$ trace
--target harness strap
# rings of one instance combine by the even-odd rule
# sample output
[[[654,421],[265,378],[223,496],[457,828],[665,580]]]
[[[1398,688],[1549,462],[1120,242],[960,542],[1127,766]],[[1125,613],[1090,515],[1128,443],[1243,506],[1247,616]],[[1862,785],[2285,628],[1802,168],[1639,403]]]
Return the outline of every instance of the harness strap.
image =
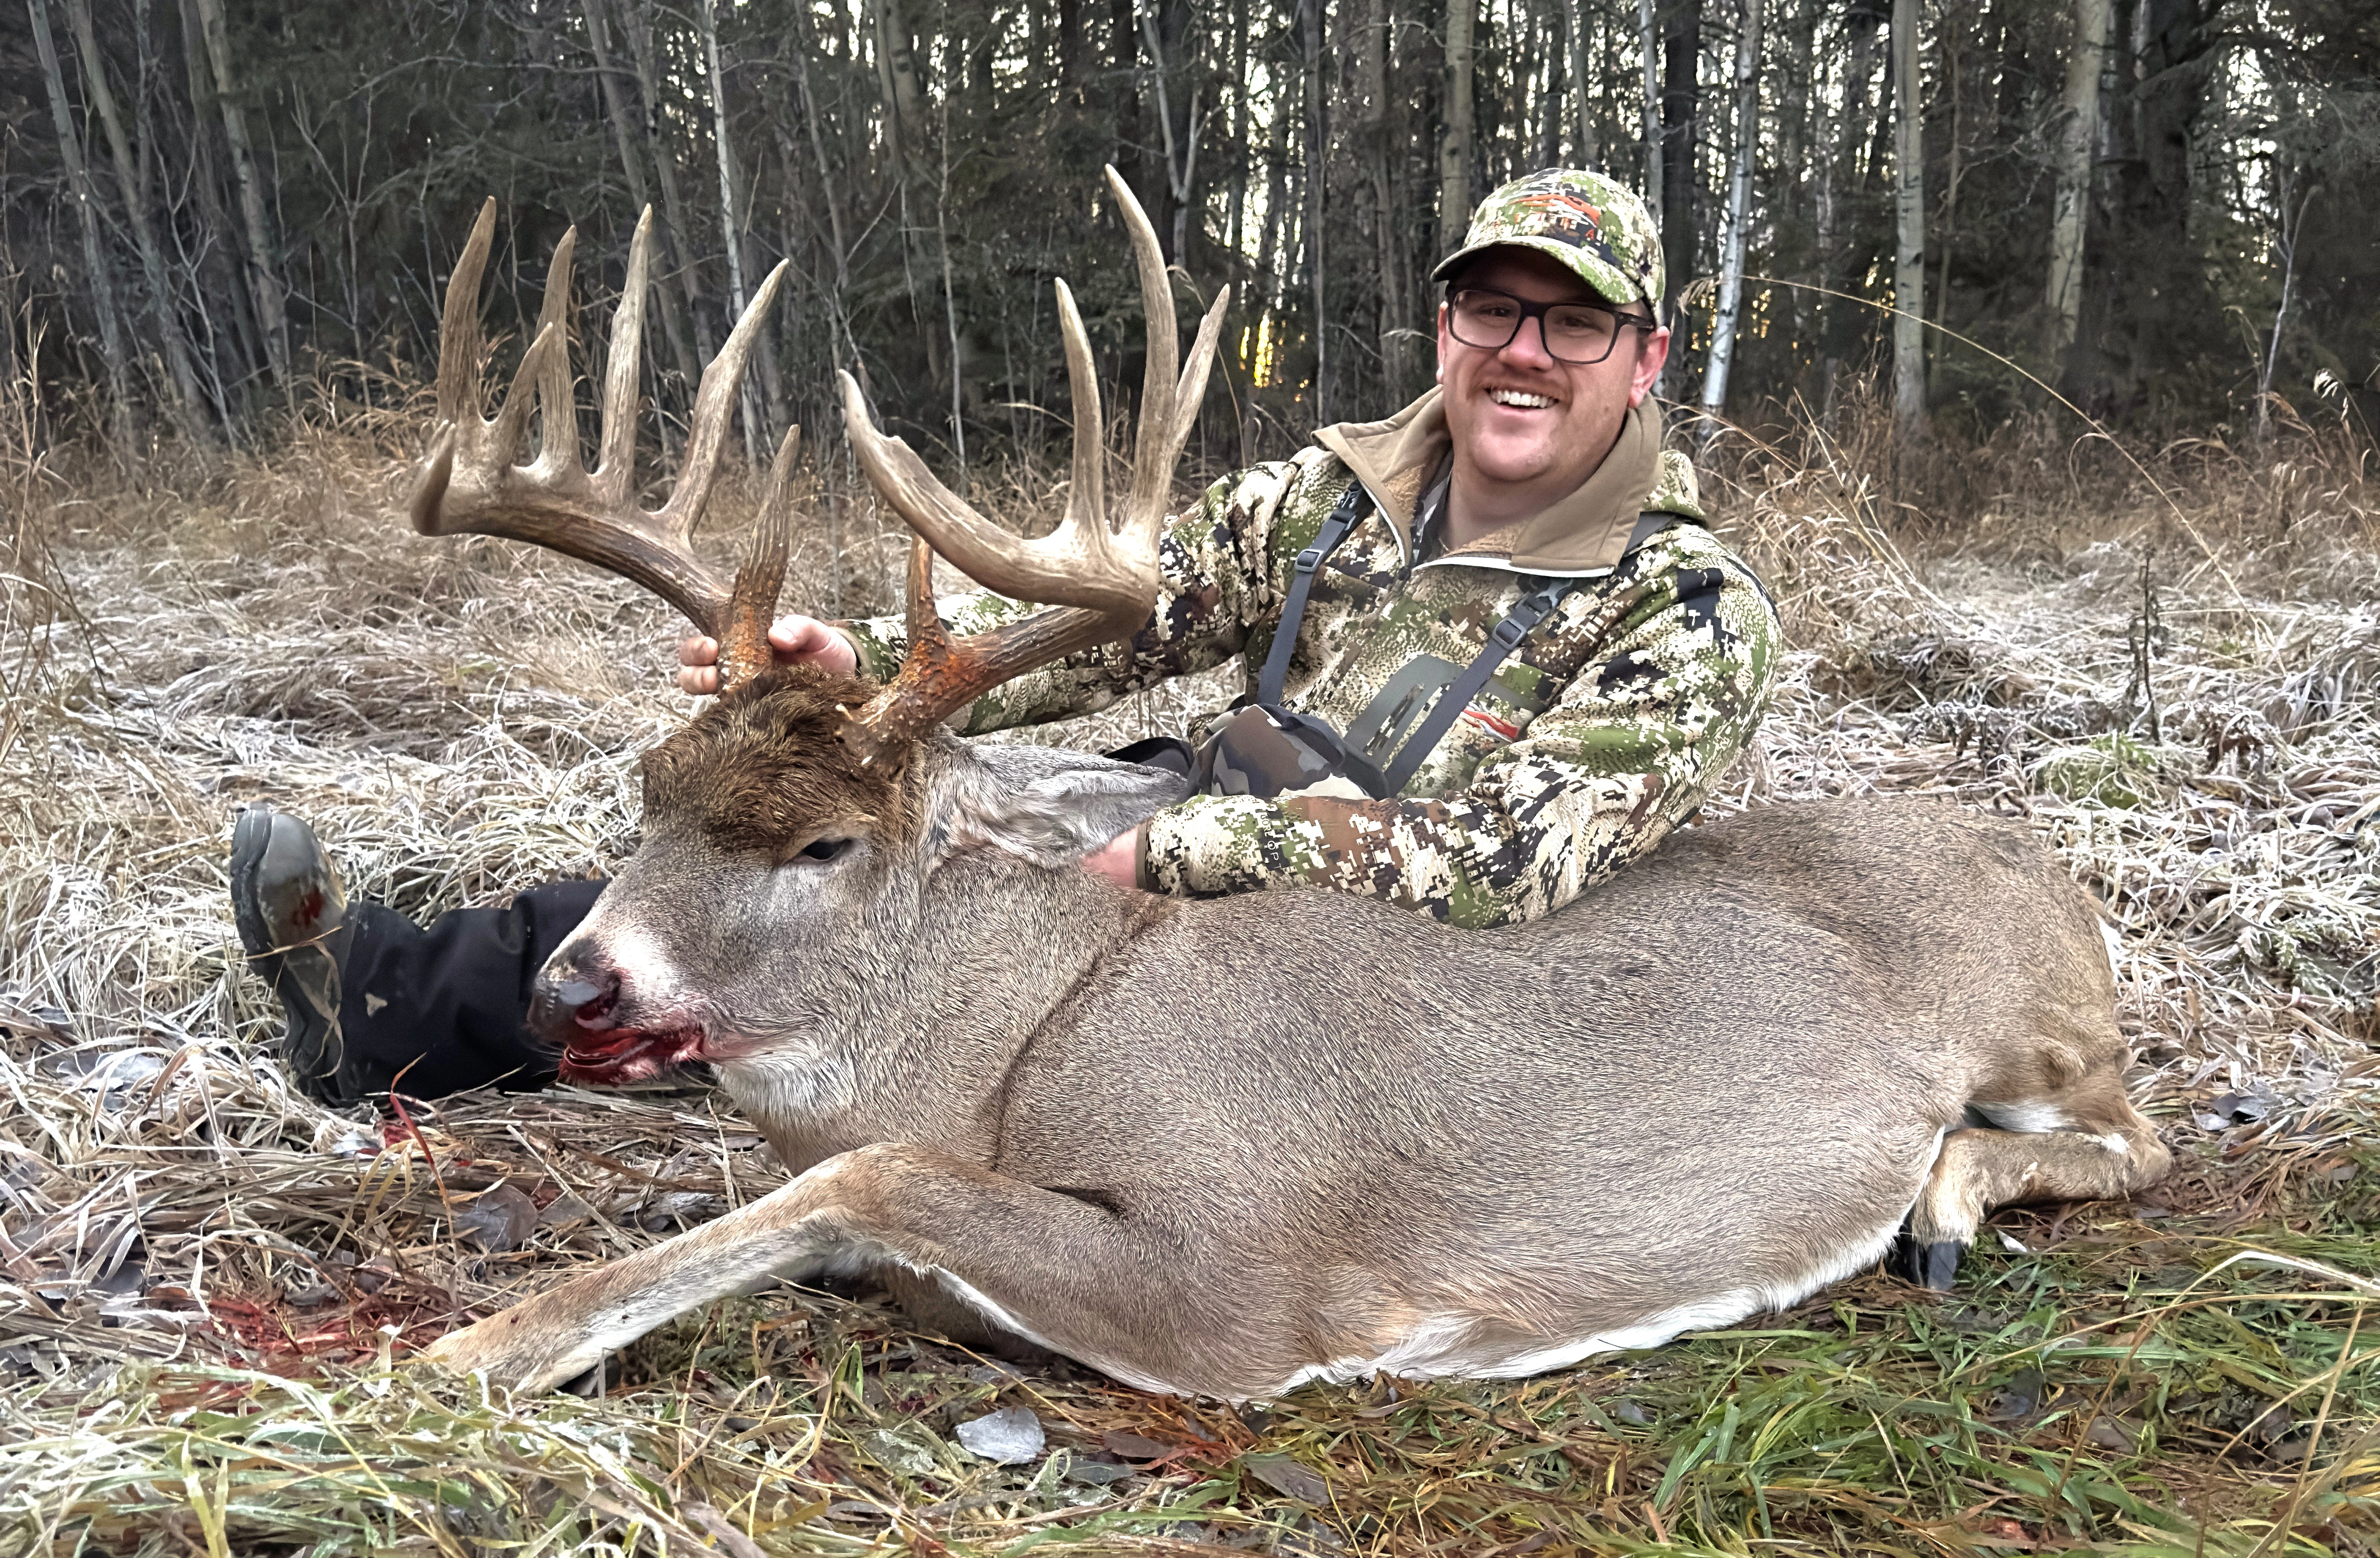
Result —
[[[1575,578],[1552,578],[1537,590],[1523,596],[1490,632],[1480,652],[1444,690],[1384,769],[1385,797],[1399,796],[1416,770],[1502,663],[1528,635],[1583,581]]]
[[[1313,544],[1300,554],[1294,561],[1294,573],[1280,622],[1259,677],[1257,703],[1277,704],[1281,697],[1291,656],[1299,634],[1315,578],[1324,561],[1340,546],[1363,518],[1372,501],[1359,480],[1352,484],[1321,527]]]
[[[1574,590],[1586,581],[1574,577],[1551,578],[1536,590],[1523,596],[1489,634],[1482,651],[1444,691],[1384,768],[1385,796],[1398,796],[1419,767],[1512,652]],[[1622,553],[1622,559],[1682,517],[1667,512],[1650,511],[1641,515]]]

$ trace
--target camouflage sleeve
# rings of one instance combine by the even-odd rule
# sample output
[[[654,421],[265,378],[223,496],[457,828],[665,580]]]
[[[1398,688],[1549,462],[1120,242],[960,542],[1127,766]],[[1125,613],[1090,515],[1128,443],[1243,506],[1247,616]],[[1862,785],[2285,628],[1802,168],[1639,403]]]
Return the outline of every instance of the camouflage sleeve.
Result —
[[[1171,678],[1209,669],[1241,652],[1251,630],[1278,616],[1283,595],[1269,563],[1272,523],[1305,468],[1285,462],[1260,466],[1218,481],[1196,504],[1171,522],[1160,542],[1160,589],[1150,620],[1128,639],[1111,641],[1040,666],[987,693],[952,724],[963,736],[1039,724],[1100,711],[1117,699]],[[841,622],[861,651],[861,671],[880,683],[897,674],[908,648],[905,618],[892,616]],[[1040,607],[987,592],[941,599],[938,615],[953,634],[976,633],[1030,615]]]
[[[1768,701],[1779,635],[1774,612],[1750,571],[1715,547],[1687,566],[1677,559],[1645,579],[1597,655],[1515,742],[1484,761],[1465,791],[1439,799],[1353,800],[1305,795],[1273,801],[1245,797],[1196,797],[1152,817],[1145,836],[1142,882],[1151,889],[1191,897],[1306,884],[1374,896],[1462,927],[1483,927],[1529,919],[1553,911],[1648,850],[1694,810],[1748,739]]]

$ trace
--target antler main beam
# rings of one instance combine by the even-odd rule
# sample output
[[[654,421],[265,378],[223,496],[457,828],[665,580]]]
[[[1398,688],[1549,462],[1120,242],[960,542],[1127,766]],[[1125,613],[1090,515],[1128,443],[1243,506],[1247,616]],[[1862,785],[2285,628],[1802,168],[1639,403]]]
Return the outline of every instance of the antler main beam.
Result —
[[[700,631],[721,640],[722,687],[741,684],[771,663],[766,633],[784,569],[789,528],[783,508],[785,481],[798,448],[799,429],[789,429],[777,456],[749,557],[732,578],[697,555],[690,541],[714,484],[738,388],[757,335],[788,267],[781,262],[767,277],[700,381],[683,466],[671,497],[661,510],[646,511],[633,499],[634,448],[644,306],[648,290],[651,212],[647,207],[635,231],[622,300],[614,315],[601,400],[597,468],[590,473],[581,463],[566,338],[574,226],[556,246],[535,336],[495,417],[483,417],[478,296],[494,230],[495,201],[484,204],[447,288],[442,326],[437,424],[415,484],[409,510],[415,529],[426,535],[486,534],[539,543],[626,578],[677,606]],[[528,464],[515,464],[532,407],[541,408],[538,453]]]
[[[1220,333],[1230,288],[1218,293],[1178,373],[1177,323],[1167,270],[1154,228],[1123,177],[1111,166],[1106,177],[1134,245],[1147,330],[1146,369],[1133,481],[1123,510],[1111,524],[1105,501],[1104,424],[1088,340],[1070,288],[1056,282],[1060,324],[1075,411],[1072,489],[1063,520],[1050,536],[1027,542],[987,519],[939,481],[904,441],[879,432],[852,375],[840,374],[848,431],[859,464],[879,494],[918,536],[908,573],[910,651],[896,680],[854,717],[844,737],[867,757],[914,737],[990,688],[1032,667],[1136,629],[1147,617],[1160,587],[1159,541],[1175,466],[1195,422]],[[947,557],[977,583],[995,592],[1056,608],[988,632],[954,641],[940,625],[929,580],[933,552]]]

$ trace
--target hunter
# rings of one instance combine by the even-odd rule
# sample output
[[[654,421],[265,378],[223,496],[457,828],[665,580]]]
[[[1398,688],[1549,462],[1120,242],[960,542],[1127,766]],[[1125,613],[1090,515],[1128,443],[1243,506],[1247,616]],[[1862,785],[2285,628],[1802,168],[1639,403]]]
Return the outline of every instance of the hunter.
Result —
[[[1438,265],[1437,387],[1385,421],[1331,425],[1295,456],[1223,478],[1167,528],[1157,606],[1137,634],[1034,671],[989,693],[951,723],[965,736],[1075,717],[1166,679],[1243,659],[1247,694],[1186,741],[1143,742],[1113,755],[1184,772],[1192,794],[1084,860],[1124,887],[1190,897],[1296,887],[1369,895],[1461,927],[1490,927],[1549,914],[1650,849],[1694,813],[1752,735],[1769,700],[1779,628],[1759,581],[1708,529],[1689,460],[1665,450],[1654,386],[1668,357],[1663,260],[1651,215],[1634,194],[1598,172],[1549,168],[1503,186],[1479,205],[1462,248]],[[425,1098],[478,1085],[542,1086],[555,1067],[523,1026],[531,978],[603,890],[600,880],[552,882],[523,892],[505,908],[453,911],[425,930],[380,905],[350,904],[303,821],[257,805],[236,826],[231,879],[239,931],[290,1015],[285,1053],[304,1089],[335,1103],[401,1087]],[[771,630],[777,659],[889,680],[907,647],[898,618],[829,623],[794,615]],[[1035,608],[981,593],[943,602],[944,620],[970,633]],[[715,643],[692,638],[680,646],[680,687],[698,696],[716,690]]]

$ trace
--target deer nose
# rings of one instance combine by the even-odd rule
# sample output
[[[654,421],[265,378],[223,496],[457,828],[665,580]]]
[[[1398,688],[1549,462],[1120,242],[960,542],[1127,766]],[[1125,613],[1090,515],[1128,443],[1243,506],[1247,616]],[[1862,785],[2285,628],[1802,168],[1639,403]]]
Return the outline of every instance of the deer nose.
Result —
[[[550,1043],[564,1044],[580,1035],[609,1030],[618,1026],[613,1012],[620,997],[622,981],[619,970],[598,954],[565,959],[559,957],[537,978],[528,1022],[532,1031]]]

